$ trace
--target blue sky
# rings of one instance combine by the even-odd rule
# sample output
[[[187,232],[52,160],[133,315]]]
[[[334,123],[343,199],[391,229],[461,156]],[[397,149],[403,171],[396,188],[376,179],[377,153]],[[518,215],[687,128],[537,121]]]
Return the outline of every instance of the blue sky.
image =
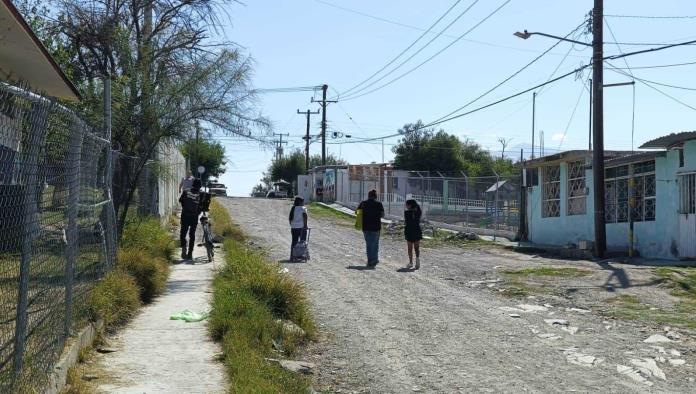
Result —
[[[375,72],[415,40],[427,28],[453,4],[454,0],[421,1],[313,0],[250,0],[244,5],[229,5],[230,24],[224,27],[225,37],[240,44],[255,61],[254,86],[260,89],[329,84],[331,94],[346,91]],[[415,71],[387,87],[365,96],[328,106],[329,129],[360,137],[374,137],[391,134],[405,123],[436,120],[489,89],[553,45],[556,40],[535,36],[525,41],[512,34],[523,29],[564,36],[581,23],[592,6],[592,0],[511,0],[506,6],[454,45]],[[537,145],[539,132],[543,130],[546,153],[561,149],[582,149],[588,146],[588,117],[589,97],[583,86],[592,71],[588,69],[576,79],[572,76],[539,90],[536,115]],[[448,132],[477,142],[495,154],[500,154],[499,136],[511,141],[508,147],[518,156],[520,148],[531,145],[531,93],[439,126]],[[634,146],[671,132],[696,129],[695,91],[652,85],[685,104],[678,102],[637,81],[635,89]],[[696,18],[652,19],[606,17],[604,42],[641,43],[670,43],[696,39]],[[558,67],[557,76],[589,62],[592,50],[563,43],[509,82],[470,107],[475,108],[546,81]],[[695,46],[685,46],[625,59],[636,77],[656,82],[696,89],[693,73],[696,65],[647,69],[638,67],[696,62]],[[247,195],[270,162],[274,152],[251,142],[233,142],[223,139],[229,161],[227,173],[220,179],[228,185],[230,195]],[[305,131],[305,116],[297,115],[295,110],[318,109],[317,103],[310,103],[311,92],[265,94],[258,98],[262,112],[272,120],[275,131],[291,134],[287,150],[303,147],[300,137]],[[633,90],[632,86],[605,89],[605,149],[631,149]],[[424,61],[500,6],[506,0],[480,0],[441,36],[381,84]],[[606,15],[696,15],[696,2],[685,0],[642,1],[610,0],[605,4]],[[355,164],[382,160],[380,142],[338,145],[330,139],[329,151]],[[433,31],[437,33],[475,1],[464,0]],[[650,46],[605,44],[605,55],[642,49]],[[625,82],[631,78],[606,70],[604,83]],[[326,2],[397,23],[391,23],[333,7]],[[385,141],[385,160],[392,159],[391,148],[398,138]],[[436,36],[428,34],[405,57]],[[319,115],[312,121],[312,134],[319,133]],[[576,34],[579,41],[591,41],[591,35]],[[312,143],[312,153],[320,153],[320,143]],[[615,67],[628,67],[622,60],[615,60]]]

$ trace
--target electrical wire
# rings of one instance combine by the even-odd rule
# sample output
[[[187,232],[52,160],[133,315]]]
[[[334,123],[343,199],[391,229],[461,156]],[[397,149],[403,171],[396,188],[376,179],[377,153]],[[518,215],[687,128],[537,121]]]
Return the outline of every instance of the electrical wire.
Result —
[[[636,15],[625,15],[609,14],[605,14],[605,17],[618,18],[622,18],[645,19],[696,19],[696,15],[674,16],[670,16]]]
[[[387,86],[388,86],[415,71],[441,54],[478,27],[500,11],[504,7],[512,0],[506,0],[492,12],[449,44],[413,68],[384,84],[379,86],[376,88],[360,94],[351,96],[343,101],[356,99],[380,90]]]
[[[396,61],[415,45],[449,14],[462,0],[457,0],[426,30],[414,41],[386,64],[367,78],[351,88],[346,90],[341,94],[347,94],[367,82],[383,71]],[[316,0],[323,3],[325,3],[320,0]],[[341,95],[338,92],[337,97]],[[443,30],[440,34],[444,33]]]
[[[585,81],[583,81],[579,95],[570,117],[567,123],[562,137],[559,143],[558,149],[560,150],[563,144],[568,131],[573,120],[581,100],[586,90],[586,86]]]
[[[435,120],[436,121],[446,118],[468,107],[497,89],[521,73],[539,60],[545,55],[561,43],[564,41],[559,39],[558,41],[518,70],[488,90],[472,100],[443,116]],[[572,34],[578,31],[587,21],[583,21],[582,23],[568,33],[564,38],[568,38]],[[571,50],[569,50],[549,78],[549,79],[556,73],[567,57]]]
[[[343,99],[344,101],[351,98],[351,96],[359,97],[361,92],[363,92],[386,78],[398,70],[420,53],[437,39],[460,19],[470,11],[480,0],[475,0],[436,35],[432,39],[422,46],[415,52],[388,72],[376,80],[371,82],[362,88],[356,90],[349,94],[345,92],[340,95],[346,96]]]
[[[677,63],[671,64],[658,65],[646,66],[639,66],[629,67],[634,70],[643,69],[650,69],[665,68],[676,67],[692,65],[696,65],[696,61],[692,62]],[[618,69],[622,69],[624,68],[616,67]]]
[[[696,111],[696,107],[694,107],[680,100],[675,97],[670,95],[665,92],[654,86],[650,83],[640,78],[635,78],[635,80],[652,89],[656,91],[666,97],[686,107]],[[613,71],[623,75],[627,75],[626,71],[616,69],[610,65],[609,69]]]
[[[631,151],[634,152],[635,121],[635,98],[636,94],[635,85],[635,78],[630,66],[628,62],[626,57],[622,58],[628,70],[633,82],[632,87],[632,106],[631,129]],[[617,39],[610,24],[606,18],[603,19],[613,39],[617,41]],[[621,48],[621,44],[615,42],[619,53],[624,54]]]

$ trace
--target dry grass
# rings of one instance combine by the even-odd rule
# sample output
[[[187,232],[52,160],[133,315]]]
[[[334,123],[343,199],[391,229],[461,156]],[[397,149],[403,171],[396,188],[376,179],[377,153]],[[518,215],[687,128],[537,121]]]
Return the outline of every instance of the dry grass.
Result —
[[[148,303],[152,301],[154,297],[164,292],[170,271],[169,262],[161,257],[148,253],[140,248],[123,248],[118,255],[117,267],[126,272],[134,278],[140,290],[140,295],[143,302]]]
[[[244,239],[243,233],[232,221],[229,213],[224,206],[214,199],[212,199],[210,207],[210,217],[213,233],[217,235],[220,235],[228,239],[232,239],[240,241]]]
[[[96,285],[90,296],[88,302],[90,314],[94,320],[101,318],[108,327],[112,327],[119,326],[126,323],[136,312],[141,305],[140,298],[140,290],[134,278],[123,270],[117,269],[108,274],[101,282]]]

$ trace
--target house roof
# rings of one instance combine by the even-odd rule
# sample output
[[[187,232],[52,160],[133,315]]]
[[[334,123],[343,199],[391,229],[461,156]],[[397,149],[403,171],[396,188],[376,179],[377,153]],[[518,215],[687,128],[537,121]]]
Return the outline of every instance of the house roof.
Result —
[[[653,160],[658,157],[664,157],[667,153],[664,151],[644,151],[642,152],[637,152],[633,154],[610,159],[605,161],[605,166],[616,166],[646,161]]]
[[[568,151],[562,152],[553,155],[545,156],[530,160],[525,162],[525,168],[533,168],[556,165],[562,162],[566,162],[575,161],[591,157],[592,155],[592,151],[584,150],[572,150]],[[609,151],[605,150],[604,152],[605,160],[630,155],[633,153],[629,151]]]
[[[503,187],[508,181],[509,180],[503,180],[495,183],[484,192],[489,193],[491,193],[496,191]]]
[[[58,98],[74,101],[80,100],[80,94],[76,88],[63,72],[10,0],[1,0],[0,5],[0,29],[2,33],[0,37],[0,78],[9,82],[18,82],[27,83],[33,91],[41,93]]]
[[[673,133],[668,135],[657,138],[647,142],[640,146],[641,149],[668,149],[673,147],[678,146],[687,141],[696,139],[696,131],[687,131],[685,132]]]

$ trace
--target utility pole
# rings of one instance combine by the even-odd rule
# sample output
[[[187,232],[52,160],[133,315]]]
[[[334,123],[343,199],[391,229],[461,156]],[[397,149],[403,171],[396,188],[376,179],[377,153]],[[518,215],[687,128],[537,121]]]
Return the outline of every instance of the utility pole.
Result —
[[[593,92],[593,185],[594,216],[595,257],[602,258],[606,249],[605,211],[604,158],[603,129],[603,0],[594,0],[592,19],[593,43],[593,56],[592,60],[593,68],[592,88]]]
[[[289,134],[278,133],[274,133],[274,136],[279,136],[279,140],[274,141],[277,143],[276,154],[276,160],[280,160],[282,158],[283,154],[283,149],[282,145],[285,143],[286,144],[289,142],[283,140],[284,135],[289,137]]]
[[[335,100],[327,100],[327,95],[328,85],[324,84],[322,87],[322,100],[319,102],[322,108],[321,136],[322,142],[322,165],[326,165],[326,136],[327,122],[326,118],[327,116],[326,111],[328,103],[335,103],[339,101]],[[316,101],[312,98],[312,102]]]
[[[593,89],[592,80],[590,77],[589,82],[589,101],[590,99],[589,105],[590,109],[589,114],[588,138],[588,145],[589,151],[592,151],[592,117],[593,95]]]
[[[536,97],[537,93],[533,91],[533,98],[532,119],[532,144],[531,155],[531,159],[534,159],[534,155],[535,135],[535,109]]]
[[[296,114],[306,114],[306,134],[303,138],[305,141],[305,162],[307,174],[310,169],[310,155],[309,151],[310,137],[310,121],[311,115],[315,114],[319,114],[319,109],[315,112],[308,110],[302,112],[298,109]]]
[[[382,155],[382,160],[381,160],[383,164],[385,162],[384,155],[384,138],[381,139]]]

